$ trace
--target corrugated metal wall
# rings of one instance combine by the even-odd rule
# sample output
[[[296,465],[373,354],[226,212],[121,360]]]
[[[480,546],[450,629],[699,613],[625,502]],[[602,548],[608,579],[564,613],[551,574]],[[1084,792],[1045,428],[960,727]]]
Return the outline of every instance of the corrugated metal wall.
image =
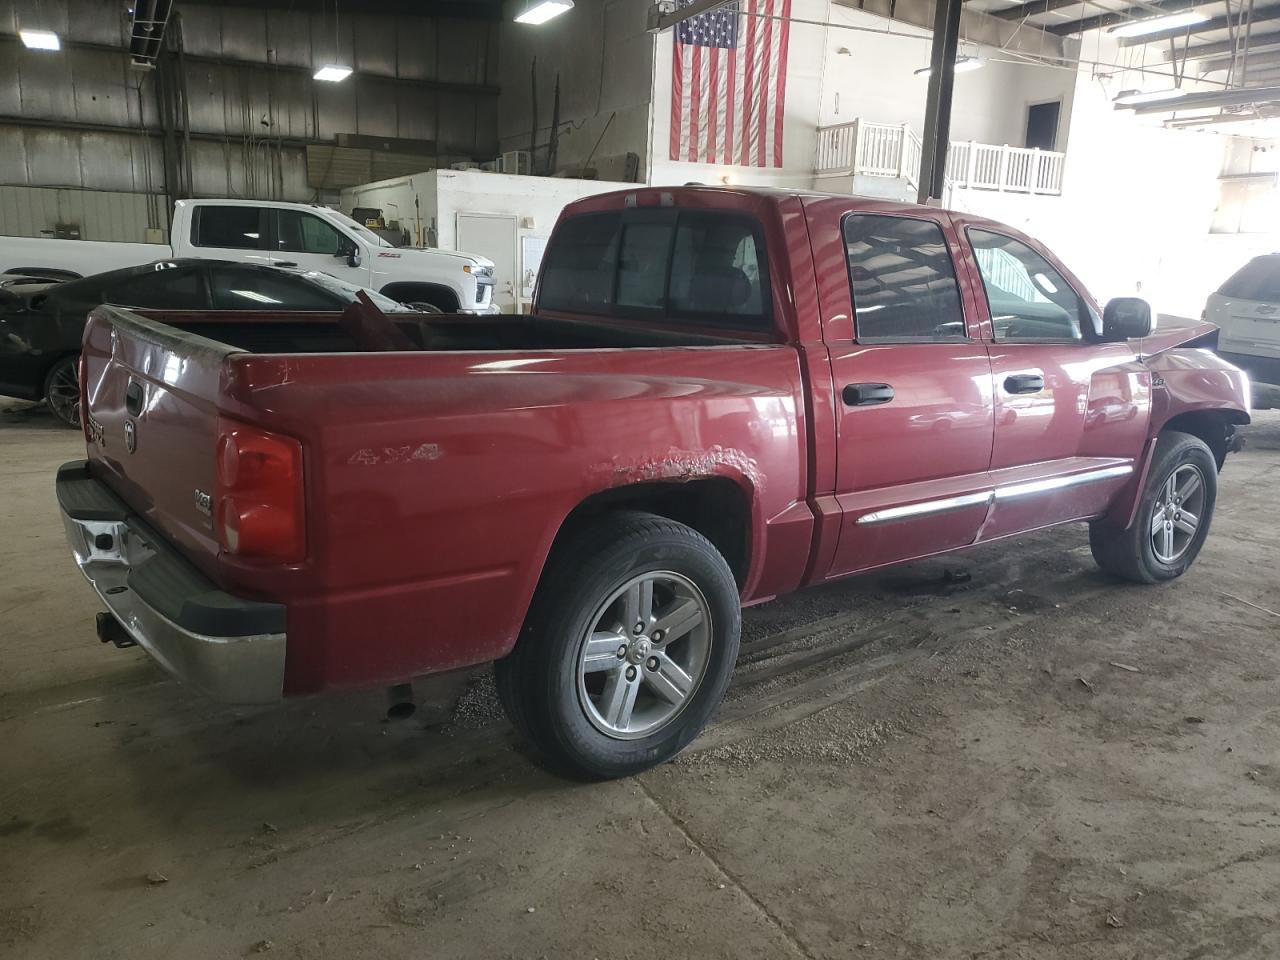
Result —
[[[489,158],[496,154],[497,24],[489,20],[364,13],[359,5],[343,4],[336,32],[331,4],[300,11],[243,5],[187,2],[180,4],[190,114],[193,189],[196,195],[313,200],[317,191],[307,183],[306,147],[314,142],[333,145],[338,134],[433,142],[443,162],[459,157]],[[129,66],[127,5],[96,0],[13,0],[0,5],[0,185],[52,188],[64,206],[78,203],[82,221],[94,215],[96,200],[71,200],[76,189],[142,196],[135,204],[147,211],[147,196],[166,193],[153,74]],[[20,25],[52,29],[64,39],[62,52],[26,51],[16,35]],[[32,227],[8,204],[0,206],[0,234],[39,235],[52,221]],[[337,85],[312,80],[314,67],[334,61],[352,64],[357,73]],[[48,211],[42,192],[32,194],[27,209]]]
[[[147,194],[0,185],[0,227],[5,235],[38,237],[53,229],[55,224],[75,224],[79,226],[81,239],[103,241],[147,242],[146,230],[156,222],[155,211],[163,209],[164,197],[157,195],[149,198]],[[167,222],[163,228],[163,235],[168,238]]]

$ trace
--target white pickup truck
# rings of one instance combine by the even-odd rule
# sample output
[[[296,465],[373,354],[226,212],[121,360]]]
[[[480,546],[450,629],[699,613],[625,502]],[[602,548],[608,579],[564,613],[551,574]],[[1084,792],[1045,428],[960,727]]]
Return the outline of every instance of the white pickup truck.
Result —
[[[69,279],[169,258],[198,258],[242,261],[326,272],[354,284],[377,291],[399,302],[427,302],[446,312],[498,313],[493,301],[493,261],[483,256],[435,249],[396,248],[346,215],[324,206],[284,202],[224,200],[178,200],[175,205],[169,245],[0,236],[0,273],[26,273]]]

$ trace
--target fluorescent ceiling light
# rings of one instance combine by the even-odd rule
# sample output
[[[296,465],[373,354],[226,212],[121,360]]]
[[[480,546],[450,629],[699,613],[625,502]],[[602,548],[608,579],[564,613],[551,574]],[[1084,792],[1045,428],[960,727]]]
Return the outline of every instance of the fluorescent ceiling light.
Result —
[[[984,66],[985,61],[977,57],[964,56],[956,58],[954,69],[954,73],[960,73],[971,72]],[[921,76],[928,76],[931,72],[931,67],[927,66],[914,71],[914,75]]]
[[[1181,89],[1172,89],[1160,91],[1143,91],[1131,90],[1122,92],[1112,101],[1117,105],[1124,106],[1150,103],[1180,99],[1186,95],[1186,91]]]
[[[1179,13],[1131,22],[1114,27],[1109,30],[1110,34],[1117,37],[1137,37],[1198,24],[1210,19],[1207,13],[1200,11],[1186,11]]]
[[[52,31],[23,29],[18,32],[26,47],[32,49],[54,51],[60,50],[60,41],[58,35]]]
[[[516,22],[536,25],[541,24],[574,8],[574,0],[528,0],[524,10],[514,18]]]
[[[347,78],[353,72],[351,67],[333,64],[327,64],[318,69],[314,75],[314,79],[323,81],[334,82],[338,82]]]

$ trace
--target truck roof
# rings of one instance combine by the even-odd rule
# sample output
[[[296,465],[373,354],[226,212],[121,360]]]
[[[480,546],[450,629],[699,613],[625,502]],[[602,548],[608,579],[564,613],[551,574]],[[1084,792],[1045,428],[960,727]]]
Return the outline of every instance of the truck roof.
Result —
[[[715,207],[712,198],[734,197],[765,204],[776,205],[791,199],[799,200],[806,207],[830,204],[853,209],[865,208],[867,213],[886,215],[935,215],[940,212],[963,215],[967,224],[997,228],[1001,232],[1026,240],[1032,240],[1024,232],[1004,223],[961,211],[885,199],[803,189],[747,185],[717,186],[691,183],[679,186],[637,186],[633,189],[597,194],[574,201],[564,208],[563,215],[570,215],[576,212],[606,211],[627,206],[657,207],[682,205],[681,198],[690,198],[692,206]]]

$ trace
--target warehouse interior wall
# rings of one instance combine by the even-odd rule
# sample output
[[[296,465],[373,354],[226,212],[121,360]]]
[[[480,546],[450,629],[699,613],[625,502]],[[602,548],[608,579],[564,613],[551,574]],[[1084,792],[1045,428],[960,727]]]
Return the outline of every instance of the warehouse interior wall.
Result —
[[[315,200],[320,189],[307,162],[307,146],[321,144],[404,151],[450,161],[458,157],[490,159],[497,151],[498,23],[482,18],[340,13],[335,24],[332,5],[293,9],[240,2],[186,2],[168,29],[182,33],[190,127],[191,193],[195,196],[298,200]],[[167,228],[170,190],[165,178],[156,95],[156,71],[130,66],[127,5],[81,0],[52,4],[34,0],[14,0],[0,9],[0,186],[59,190],[66,215],[87,217],[92,201],[76,202],[75,191],[141,194],[151,228]],[[16,35],[23,25],[53,30],[62,37],[63,49],[55,53],[26,50]],[[351,65],[356,73],[341,83],[322,83],[311,78],[316,67],[333,61]],[[0,207],[0,232],[13,233],[23,224],[6,220]]]
[[[645,180],[653,78],[653,39],[646,31],[647,4],[632,0],[580,0],[571,13],[537,26],[515,23],[508,14],[502,22],[498,135],[501,151],[526,150],[536,141],[535,171],[580,176],[587,161],[601,179],[624,179],[628,152],[639,157],[638,179]],[[560,124],[556,145],[555,169],[547,169],[557,75],[560,87]],[[536,59],[536,110],[532,85]]]

